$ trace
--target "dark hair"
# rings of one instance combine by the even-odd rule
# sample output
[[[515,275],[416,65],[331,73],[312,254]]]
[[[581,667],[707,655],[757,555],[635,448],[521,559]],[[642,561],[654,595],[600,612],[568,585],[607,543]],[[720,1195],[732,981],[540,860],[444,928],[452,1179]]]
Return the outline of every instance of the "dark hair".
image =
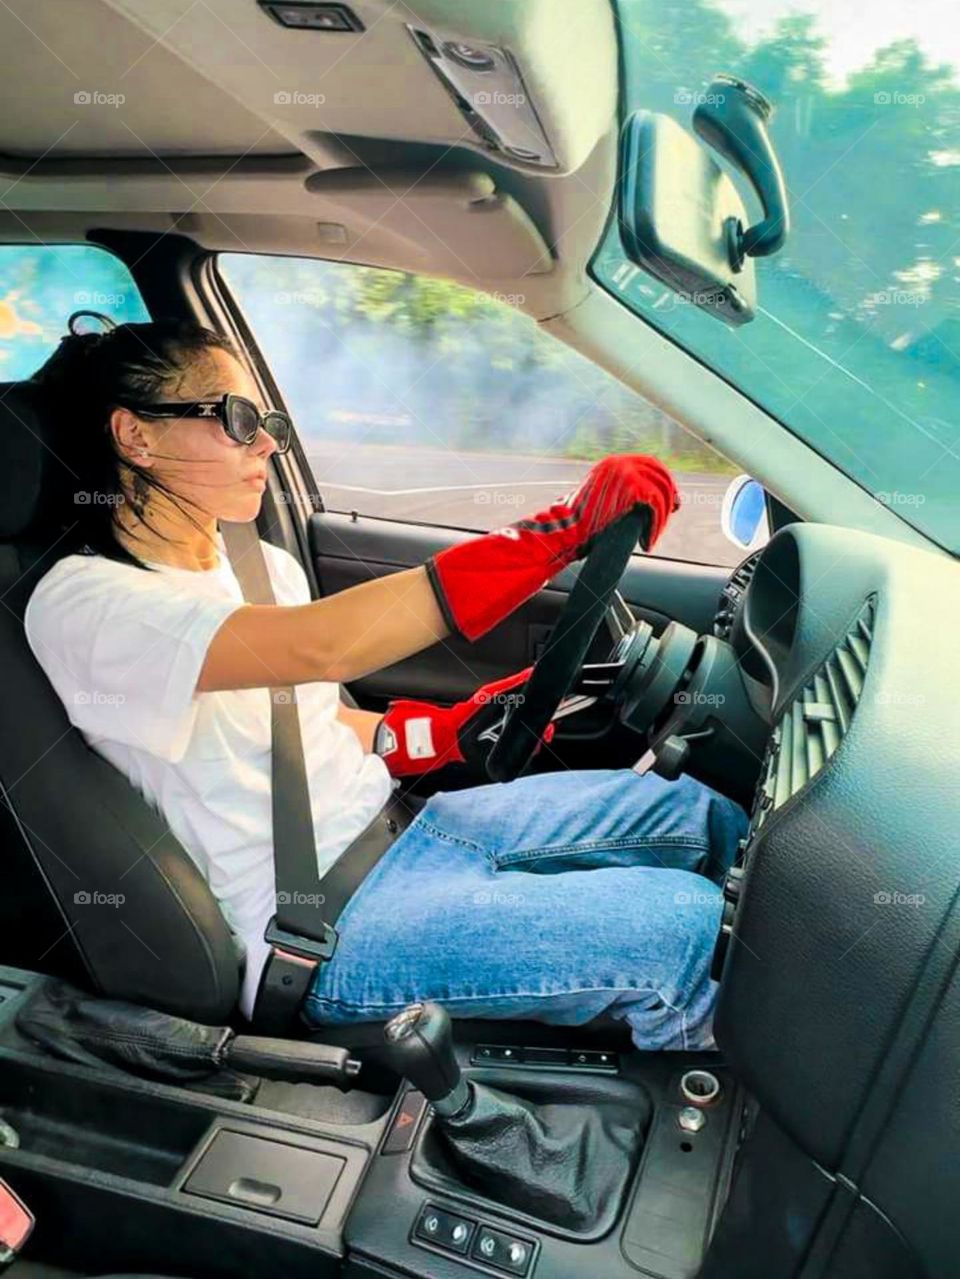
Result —
[[[163,491],[189,519],[198,524],[176,494],[148,468],[141,467],[119,452],[109,423],[113,410],[122,406],[135,413],[168,396],[173,382],[187,371],[192,358],[212,349],[237,354],[233,345],[219,334],[190,320],[162,319],[151,322],[122,324],[105,332],[69,333],[30,381],[51,449],[62,466],[53,466],[56,477],[47,498],[48,517],[63,532],[54,553],[59,557],[78,551],[91,552],[148,569],[117,537],[119,507],[130,500],[138,517],[159,536],[142,511],[142,502],[150,489]],[[123,487],[122,466],[133,476],[134,497]]]

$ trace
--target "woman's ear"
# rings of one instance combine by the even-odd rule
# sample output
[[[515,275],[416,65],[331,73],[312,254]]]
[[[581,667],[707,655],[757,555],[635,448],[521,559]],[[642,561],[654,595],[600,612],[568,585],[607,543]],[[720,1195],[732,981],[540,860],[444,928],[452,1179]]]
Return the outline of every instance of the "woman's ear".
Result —
[[[153,465],[149,441],[146,435],[143,422],[136,415],[126,408],[116,408],[111,413],[109,425],[116,447],[124,459],[142,467],[149,467]]]

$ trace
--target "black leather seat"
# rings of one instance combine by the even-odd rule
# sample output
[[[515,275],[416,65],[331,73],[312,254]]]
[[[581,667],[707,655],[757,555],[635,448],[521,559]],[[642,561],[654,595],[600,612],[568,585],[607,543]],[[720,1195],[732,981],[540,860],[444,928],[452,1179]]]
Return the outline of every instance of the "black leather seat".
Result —
[[[32,654],[23,631],[23,613],[32,588],[54,560],[60,530],[52,526],[45,511],[51,494],[70,495],[70,476],[46,443],[44,429],[33,407],[29,384],[0,384],[0,636],[3,728],[0,734],[0,784],[5,802],[0,817],[4,882],[0,900],[0,956],[8,964],[61,975],[95,991],[212,1024],[228,1022],[237,1006],[240,970],[237,948],[217,903],[198,869],[163,821],[124,777],[86,744]],[[95,907],[84,897],[96,893],[123,894],[123,909]]]

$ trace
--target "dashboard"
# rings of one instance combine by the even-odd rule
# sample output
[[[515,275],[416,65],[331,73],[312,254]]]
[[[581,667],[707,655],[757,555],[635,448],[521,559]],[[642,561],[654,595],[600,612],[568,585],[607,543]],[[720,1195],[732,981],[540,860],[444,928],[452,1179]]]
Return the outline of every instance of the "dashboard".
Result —
[[[957,661],[960,632],[960,565],[947,556],[841,527],[797,523],[780,530],[762,551],[737,570],[721,601],[722,639],[765,688],[767,731],[752,802],[749,838],[726,894],[730,941],[723,959],[716,1026],[717,1042],[780,1125],[824,1167],[836,1168],[847,1133],[903,1029],[904,1010],[937,996],[923,974],[956,960],[936,944],[960,887],[960,678]]]

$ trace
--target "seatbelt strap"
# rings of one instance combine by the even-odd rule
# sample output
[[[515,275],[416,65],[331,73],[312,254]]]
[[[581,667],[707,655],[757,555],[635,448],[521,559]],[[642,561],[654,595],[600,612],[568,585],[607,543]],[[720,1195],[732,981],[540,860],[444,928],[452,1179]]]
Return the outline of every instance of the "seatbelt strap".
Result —
[[[325,901],[319,881],[315,837],[295,687],[278,684],[270,687],[272,752],[271,777],[276,910],[263,935],[271,948],[261,979],[254,1007],[254,1019],[258,1033],[279,1036],[295,1033],[302,1004],[321,960],[332,957],[338,936],[325,919]],[[255,522],[239,523],[222,521],[220,527],[230,563],[247,603],[273,606],[276,601]]]
[[[273,836],[277,906],[264,934],[272,949],[261,979],[255,1010],[257,1030],[263,1034],[285,1036],[299,1019],[301,1005],[320,961],[331,958],[337,945],[336,922],[361,882],[416,813],[395,794],[320,879],[314,830],[295,687],[278,685],[271,688],[272,778]],[[220,527],[229,559],[245,600],[252,604],[276,604],[276,600],[255,522],[240,524],[222,521]]]
[[[271,685],[272,787],[273,840],[277,899],[276,915],[270,925],[281,945],[287,942],[303,953],[302,958],[318,960],[331,957],[336,944],[336,934],[328,920],[318,871],[315,836],[296,693],[292,685]],[[255,522],[239,523],[221,522],[221,529],[230,562],[247,603],[273,606],[276,601]]]

